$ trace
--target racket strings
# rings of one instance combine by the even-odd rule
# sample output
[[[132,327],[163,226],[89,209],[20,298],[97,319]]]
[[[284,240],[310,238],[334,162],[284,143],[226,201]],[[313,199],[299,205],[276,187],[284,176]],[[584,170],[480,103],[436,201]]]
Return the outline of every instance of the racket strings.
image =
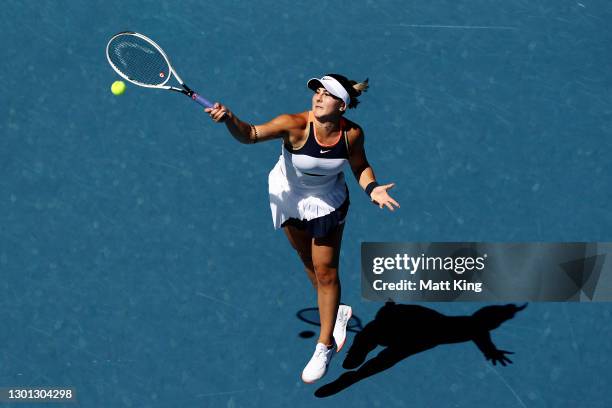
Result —
[[[128,80],[141,84],[154,86],[164,84],[168,80],[170,73],[170,67],[166,59],[158,49],[142,38],[132,35],[127,34],[118,36],[109,43],[108,50],[108,55],[109,59],[116,69],[126,76]]]

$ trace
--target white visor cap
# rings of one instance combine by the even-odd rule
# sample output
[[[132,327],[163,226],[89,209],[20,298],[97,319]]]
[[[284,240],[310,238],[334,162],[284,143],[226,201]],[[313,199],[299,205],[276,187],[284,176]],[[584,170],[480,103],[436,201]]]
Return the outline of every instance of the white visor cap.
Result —
[[[350,97],[346,89],[341,85],[339,81],[332,77],[326,75],[319,79],[317,78],[311,78],[307,83],[307,87],[315,91],[321,87],[325,88],[329,93],[341,99],[345,104],[345,108],[348,108],[350,100]]]

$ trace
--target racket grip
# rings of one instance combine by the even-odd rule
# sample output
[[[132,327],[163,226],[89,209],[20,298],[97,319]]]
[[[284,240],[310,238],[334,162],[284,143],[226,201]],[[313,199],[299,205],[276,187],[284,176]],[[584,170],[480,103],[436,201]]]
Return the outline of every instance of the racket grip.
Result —
[[[213,104],[205,98],[200,95],[196,93],[193,93],[193,94],[191,97],[194,101],[205,107],[210,108],[214,107],[213,106]]]

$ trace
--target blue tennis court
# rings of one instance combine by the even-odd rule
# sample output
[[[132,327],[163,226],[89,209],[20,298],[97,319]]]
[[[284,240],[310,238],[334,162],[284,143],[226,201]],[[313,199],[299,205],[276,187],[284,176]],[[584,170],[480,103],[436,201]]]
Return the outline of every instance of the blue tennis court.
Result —
[[[426,303],[390,306],[361,299],[360,242],[457,241],[522,242],[610,241],[612,228],[612,148],[611,3],[597,0],[563,1],[328,1],[298,4],[286,1],[168,2],[93,2],[7,1],[0,10],[5,51],[0,66],[4,75],[0,155],[0,388],[72,387],[79,401],[54,406],[163,407],[347,406],[364,407],[611,407],[612,304],[532,303],[489,333],[497,348],[513,352],[509,366],[491,365],[473,341],[459,341],[467,327],[452,317],[470,316],[488,303]],[[223,102],[247,122],[262,123],[282,113],[308,110],[311,96],[306,80],[334,71],[371,84],[349,117],[364,127],[368,157],[380,181],[397,183],[392,193],[402,208],[393,213],[373,207],[350,173],[346,174],[351,196],[340,260],[342,300],[355,310],[346,348],[335,357],[326,376],[314,385],[303,384],[299,376],[316,343],[316,297],[300,262],[282,231],[273,230],[266,179],[282,148],[279,140],[250,146],[237,143],[222,125],[213,123],[198,105],[177,94],[129,86],[124,96],[112,96],[109,85],[118,78],[107,62],[104,51],[110,36],[125,29],[142,32],[161,44],[184,81],[209,99]],[[365,364],[397,343],[401,351],[370,363],[371,372],[341,366],[357,335],[375,332]]]

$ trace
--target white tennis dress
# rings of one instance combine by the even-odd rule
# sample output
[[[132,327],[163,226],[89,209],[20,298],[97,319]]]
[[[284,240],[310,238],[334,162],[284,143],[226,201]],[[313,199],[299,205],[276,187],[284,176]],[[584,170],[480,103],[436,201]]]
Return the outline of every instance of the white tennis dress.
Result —
[[[325,236],[333,226],[343,223],[348,207],[348,189],[346,185],[343,170],[344,166],[348,164],[348,154],[347,139],[342,120],[340,134],[337,142],[332,145],[323,145],[318,142],[313,125],[313,114],[309,112],[309,133],[305,143],[300,149],[293,149],[289,143],[284,143],[279,160],[269,174],[269,193],[272,216],[275,229],[281,228],[286,221],[290,220],[300,222],[316,236]]]

